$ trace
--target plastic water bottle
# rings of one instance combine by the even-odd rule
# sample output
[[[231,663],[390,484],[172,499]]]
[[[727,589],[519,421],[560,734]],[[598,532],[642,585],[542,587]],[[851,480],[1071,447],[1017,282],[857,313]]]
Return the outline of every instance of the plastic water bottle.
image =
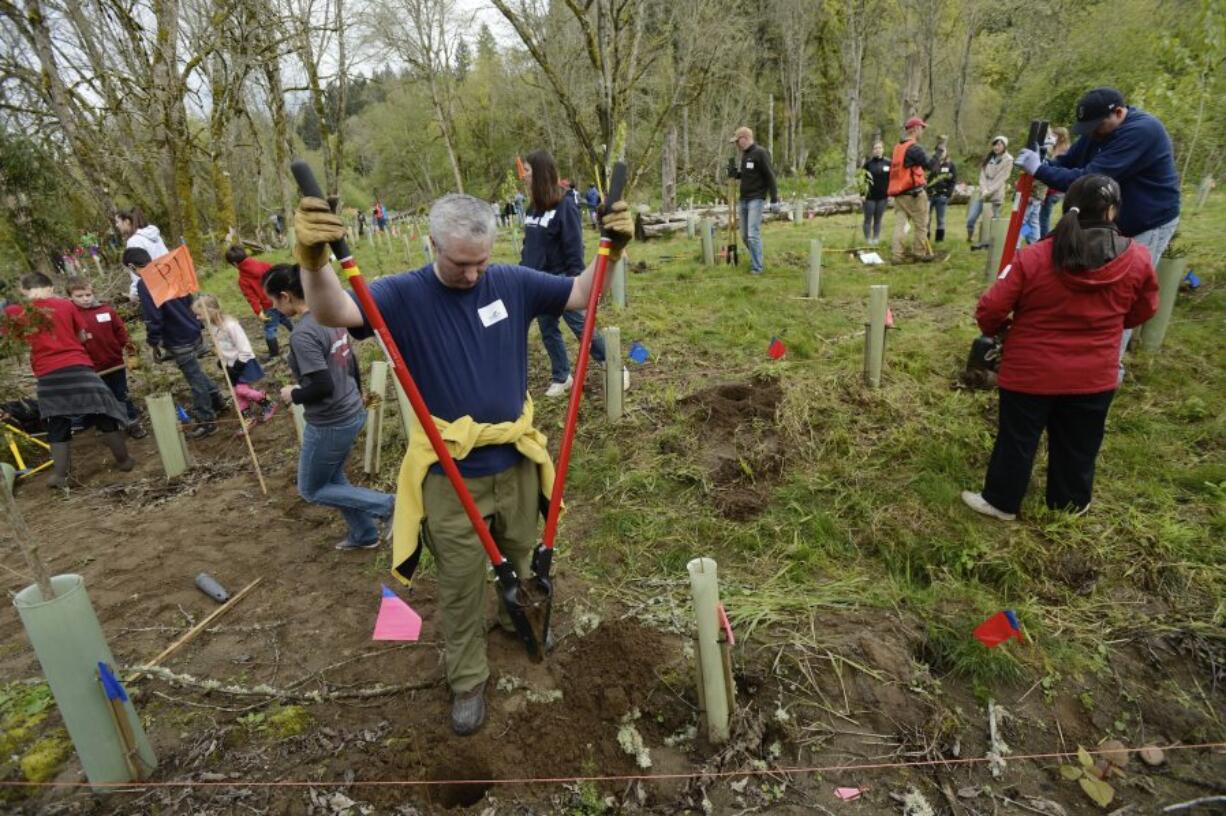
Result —
[[[182,406],[176,404],[176,411],[178,419],[182,423],[186,423],[190,422],[190,417]]]

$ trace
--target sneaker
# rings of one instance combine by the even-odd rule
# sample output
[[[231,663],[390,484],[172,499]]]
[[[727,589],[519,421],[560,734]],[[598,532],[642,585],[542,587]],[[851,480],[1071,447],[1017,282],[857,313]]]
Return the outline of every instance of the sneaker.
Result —
[[[563,396],[567,394],[573,385],[573,376],[568,375],[566,381],[562,383],[555,382],[551,382],[544,395],[550,398]]]
[[[454,698],[451,715],[451,723],[454,733],[460,736],[468,736],[479,730],[485,720],[486,708],[484,697],[485,681],[469,692],[457,693]]]
[[[623,375],[622,379],[623,391],[628,391],[630,387],[630,377],[629,372],[627,367],[623,366]]]
[[[1087,504],[1080,508],[1070,512],[1073,517],[1081,517],[1085,515],[1088,511],[1092,503],[1092,500],[1086,503]]]
[[[1016,519],[1016,514],[1002,511],[998,509],[986,501],[979,492],[967,491],[962,491],[961,496],[964,503],[973,510],[978,513],[1004,521],[1012,521]]]
[[[148,432],[140,422],[134,422],[126,428],[129,437],[136,439],[141,439],[148,436]]]
[[[380,521],[379,532],[379,540],[385,542],[390,543],[393,537],[394,523],[394,506],[393,511],[386,517]]]
[[[348,537],[334,545],[336,550],[344,551],[367,550],[374,549],[379,546],[381,539],[377,537],[374,541],[364,544],[353,543]]]
[[[198,423],[194,428],[185,434],[186,437],[195,440],[202,439],[211,435],[217,431],[217,426],[214,421]]]

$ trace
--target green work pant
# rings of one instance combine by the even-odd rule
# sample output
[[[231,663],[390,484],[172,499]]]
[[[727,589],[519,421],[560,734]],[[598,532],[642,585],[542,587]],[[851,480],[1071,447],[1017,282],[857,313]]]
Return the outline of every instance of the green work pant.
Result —
[[[488,679],[485,610],[491,563],[450,482],[444,475],[430,473],[423,486],[426,542],[437,564],[440,602],[442,609],[447,680],[453,692],[460,693],[471,690]],[[539,478],[537,466],[526,459],[498,474],[464,479],[500,550],[523,580],[530,576],[531,560],[537,541],[537,520],[539,512]],[[504,626],[510,627],[510,620],[500,608]]]

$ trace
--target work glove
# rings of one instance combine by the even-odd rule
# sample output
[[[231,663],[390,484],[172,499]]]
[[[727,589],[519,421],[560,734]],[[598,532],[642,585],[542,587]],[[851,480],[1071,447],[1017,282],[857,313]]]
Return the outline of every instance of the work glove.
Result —
[[[156,344],[149,344],[149,345],[154,361],[160,363],[165,359],[164,354],[160,346]]]
[[[322,199],[311,197],[302,197],[294,215],[295,241],[293,253],[302,268],[310,270],[319,270],[328,262],[330,255],[329,243],[344,238],[346,233],[344,224],[341,218],[332,212],[327,203]]]
[[[1019,152],[1014,162],[1014,164],[1027,174],[1033,176],[1041,163],[1041,158],[1037,152],[1028,148],[1025,148]]]
[[[624,200],[615,202],[609,211],[603,213],[600,221],[603,234],[608,236],[612,243],[609,258],[610,263],[616,262],[620,257],[624,248],[634,236],[634,220],[629,210],[628,204]]]
[[[727,165],[727,174],[729,178],[736,178],[738,174],[738,165],[736,159],[730,158]]]

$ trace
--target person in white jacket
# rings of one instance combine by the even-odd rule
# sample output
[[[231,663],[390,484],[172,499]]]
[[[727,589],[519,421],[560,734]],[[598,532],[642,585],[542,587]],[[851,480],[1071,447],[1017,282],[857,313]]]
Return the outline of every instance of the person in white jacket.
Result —
[[[155,225],[148,224],[141,210],[135,207],[128,210],[122,210],[116,213],[114,222],[117,232],[125,241],[125,249],[132,248],[143,249],[154,260],[170,252],[162,239],[159,228]],[[137,283],[139,276],[129,268],[130,280],[129,301],[138,302]]]
[[[979,196],[972,199],[968,213],[967,226],[968,242],[973,244],[975,226],[985,206],[990,205],[993,219],[999,217],[1005,193],[1005,188],[1012,169],[1013,158],[1007,151],[1008,139],[1001,134],[992,139],[991,148],[981,166],[979,177]]]

